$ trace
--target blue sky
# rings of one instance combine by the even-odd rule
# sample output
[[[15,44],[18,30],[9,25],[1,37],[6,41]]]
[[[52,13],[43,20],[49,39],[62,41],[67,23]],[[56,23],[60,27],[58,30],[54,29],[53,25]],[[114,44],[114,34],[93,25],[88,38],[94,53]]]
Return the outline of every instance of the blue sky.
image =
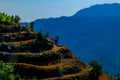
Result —
[[[11,15],[11,14],[15,15],[16,14],[20,16],[22,21],[27,21],[25,22],[36,20],[34,19],[44,18],[55,17],[66,16],[70,16],[77,12],[79,10],[96,4],[112,3],[120,3],[120,0],[0,0],[0,12],[4,12]]]

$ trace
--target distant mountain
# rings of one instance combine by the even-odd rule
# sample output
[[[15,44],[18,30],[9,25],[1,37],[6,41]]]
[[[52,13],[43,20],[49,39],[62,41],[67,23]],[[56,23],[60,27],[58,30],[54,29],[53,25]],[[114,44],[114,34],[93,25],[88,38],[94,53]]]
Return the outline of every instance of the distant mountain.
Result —
[[[91,17],[96,18],[101,18],[102,17],[107,18],[111,18],[109,17],[114,18],[115,17],[116,19],[116,17],[120,18],[119,12],[120,14],[119,7],[120,9],[120,4],[115,3],[113,4],[108,4],[98,5],[92,6],[89,8],[84,9],[79,11],[75,14],[72,16],[77,17],[81,17],[85,18],[83,17],[93,18]]]
[[[97,59],[103,63],[108,70],[113,71],[119,71],[120,73],[120,67],[119,69],[120,63],[120,23],[120,4],[114,3],[116,4],[110,4],[96,5],[79,11],[75,14],[73,16],[67,17],[64,16],[57,18],[39,19],[34,21],[35,22],[34,27],[36,31],[42,30],[45,32],[50,32],[51,37],[55,37],[57,34],[60,38],[60,44],[65,44],[71,48],[74,53],[76,53],[76,57],[77,56],[81,58],[81,60],[88,62],[91,59]]]
[[[20,24],[23,26],[30,25],[30,23],[28,22],[21,22]]]

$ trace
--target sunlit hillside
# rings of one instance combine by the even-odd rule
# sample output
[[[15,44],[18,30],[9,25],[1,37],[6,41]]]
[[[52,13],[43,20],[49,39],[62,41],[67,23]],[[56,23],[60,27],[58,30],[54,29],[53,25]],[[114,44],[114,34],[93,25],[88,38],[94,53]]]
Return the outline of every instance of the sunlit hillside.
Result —
[[[43,35],[42,31],[36,32],[34,32],[33,27],[34,22],[31,22],[29,26],[24,26],[20,25],[19,21],[20,19],[18,16],[17,21],[16,23],[14,17],[10,17],[10,21],[8,23],[8,17],[7,15],[3,15],[1,19],[2,21],[0,23],[0,79],[5,80],[19,80],[23,79],[28,80],[33,80],[31,79],[39,80],[43,79],[44,80],[69,80],[67,79],[74,80],[101,80],[101,77],[103,80],[105,79],[109,80],[113,79],[108,77],[105,73],[102,68],[102,65],[98,62],[94,60],[88,65],[87,65],[76,57],[67,46],[61,45],[59,43],[59,38],[57,35],[55,39],[51,39],[51,38],[48,33],[44,34]],[[5,19],[6,20],[2,20],[4,17]]]

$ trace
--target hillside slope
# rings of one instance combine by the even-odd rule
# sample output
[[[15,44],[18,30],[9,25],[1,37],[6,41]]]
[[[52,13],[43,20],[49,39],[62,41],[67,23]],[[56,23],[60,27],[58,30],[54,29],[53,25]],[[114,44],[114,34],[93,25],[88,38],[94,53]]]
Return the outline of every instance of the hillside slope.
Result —
[[[46,36],[39,32],[39,33],[34,32],[29,26],[22,26],[17,23],[18,24],[11,24],[7,25],[2,23],[1,25],[0,23],[0,28],[1,32],[0,33],[1,37],[0,46],[0,60],[4,61],[5,64],[12,64],[14,67],[14,74],[19,74],[21,79],[27,79],[32,80],[30,79],[45,80],[63,80],[67,79],[78,80],[82,79],[83,80],[91,80],[88,78],[94,78],[94,76],[91,77],[91,73],[92,67],[89,66],[85,64],[81,61],[77,59],[74,55],[69,49],[68,47],[61,45],[55,44],[53,40],[50,37]],[[107,77],[106,75],[105,77]]]
[[[67,17],[64,16],[59,18],[52,18],[44,19],[40,19],[33,21],[35,22],[34,29],[37,31],[41,29],[46,32],[49,32],[51,35],[53,37],[57,35],[60,37],[60,44],[64,44],[70,47],[70,49],[74,52],[76,56],[81,58],[84,61],[88,63],[90,59],[96,59],[100,61],[105,65],[105,69],[107,70],[111,70],[111,72],[120,72],[120,67],[119,69],[120,63],[120,59],[119,61],[120,54],[119,56],[120,50],[120,22],[120,4],[116,4],[110,4],[96,5],[79,11],[75,14],[73,16]],[[104,60],[105,59],[107,60]]]

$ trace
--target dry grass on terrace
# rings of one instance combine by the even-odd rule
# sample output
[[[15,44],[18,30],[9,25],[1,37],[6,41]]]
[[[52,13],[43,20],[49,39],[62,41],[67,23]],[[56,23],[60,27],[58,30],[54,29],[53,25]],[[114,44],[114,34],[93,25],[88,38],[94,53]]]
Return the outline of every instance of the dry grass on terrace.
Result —
[[[0,34],[5,35],[17,35],[19,33],[17,32],[10,32],[8,33],[0,33]],[[27,33],[26,31],[22,31],[21,33],[20,31],[20,35],[23,35]],[[31,32],[29,33],[35,35],[37,33],[33,32]]]
[[[80,73],[76,73],[76,74],[67,74],[67,75],[64,75],[62,77],[46,78],[46,79],[42,79],[42,80],[74,80],[75,79],[75,80],[77,80],[77,79],[75,79],[76,77],[81,77],[82,76],[83,77],[83,76],[88,76],[88,73],[85,72],[84,71],[81,71]],[[74,79],[73,78],[74,78]],[[81,79],[80,80],[81,80]]]
[[[17,63],[14,65],[24,66],[32,68],[40,69],[45,70],[50,70],[51,68],[51,70],[56,68],[57,67],[53,65],[45,66],[38,66],[30,64],[22,63]]]
[[[68,50],[70,50],[65,46],[59,46],[53,45],[53,48],[50,50],[48,50],[42,51],[46,54],[48,54],[52,52],[56,52],[61,49]]]
[[[100,76],[99,75],[99,80],[114,80],[112,78],[108,76],[104,73]]]
[[[35,42],[36,39],[29,39],[31,40],[21,41],[13,42],[9,42],[5,43],[9,45],[10,44],[20,45],[22,42],[22,44],[26,44]]]

